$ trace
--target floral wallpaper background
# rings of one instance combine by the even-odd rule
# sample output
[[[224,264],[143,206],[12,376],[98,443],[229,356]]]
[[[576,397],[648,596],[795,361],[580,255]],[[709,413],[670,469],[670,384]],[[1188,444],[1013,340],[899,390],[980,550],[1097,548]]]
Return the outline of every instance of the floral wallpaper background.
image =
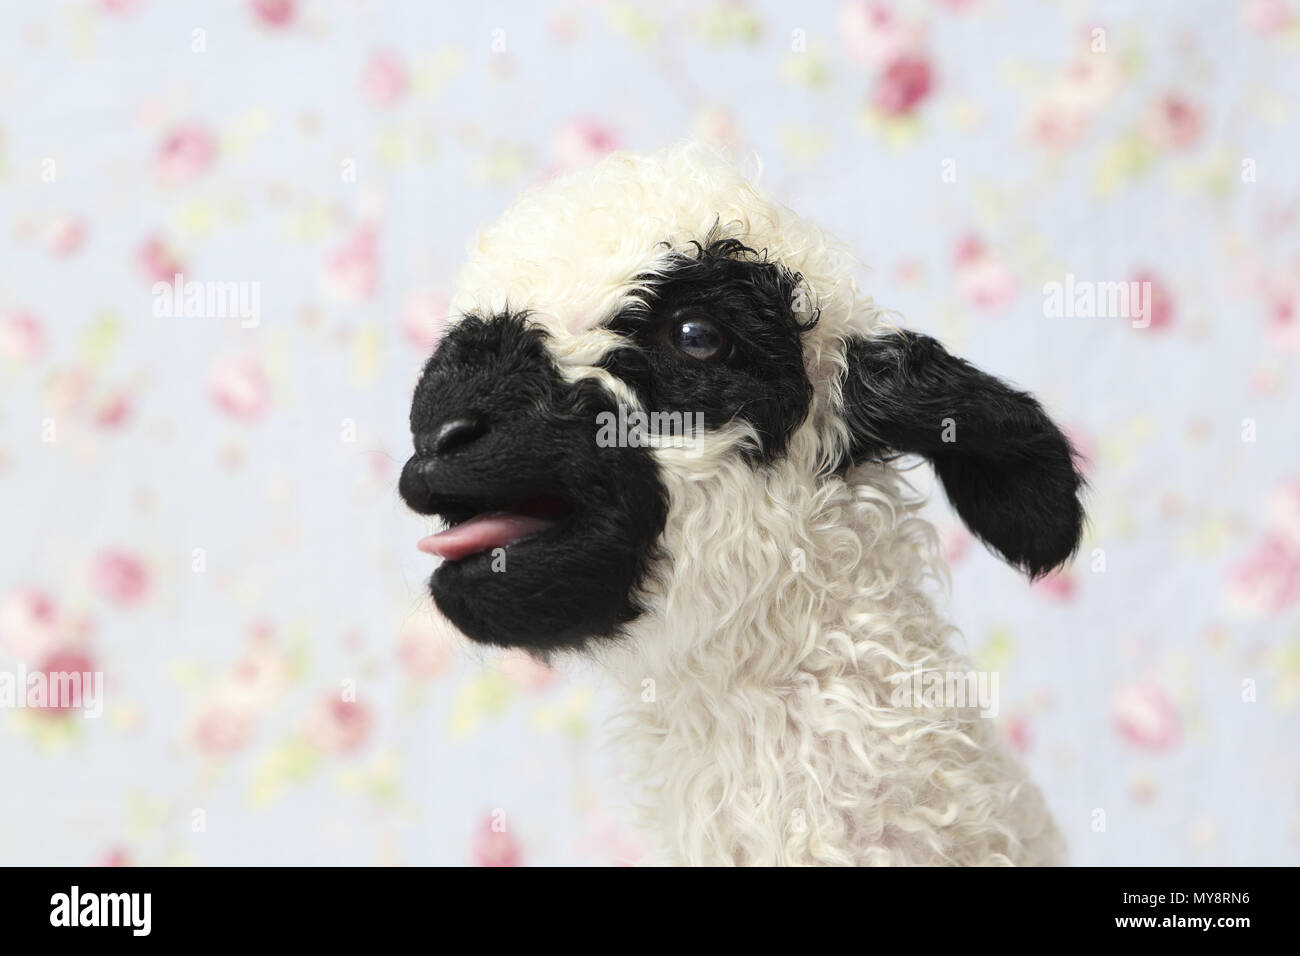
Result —
[[[625,797],[601,738],[609,703],[590,669],[471,649],[433,626],[423,583],[431,569],[413,545],[426,526],[396,498],[410,389],[439,329],[464,245],[523,188],[619,148],[645,150],[695,136],[762,160],[765,187],[860,250],[864,289],[977,364],[1036,391],[1089,457],[1091,529],[1073,568],[1031,587],[970,540],[939,496],[930,507],[953,567],[950,609],[979,665],[1001,674],[999,722],[1048,795],[1079,864],[1300,863],[1300,390],[1300,3],[1291,0],[1119,3],[917,0],[500,3],[55,1],[7,5],[0,40],[0,484],[6,542],[0,550],[0,671],[102,670],[104,716],[47,708],[0,708],[0,862],[80,864],[611,864],[635,859],[645,848],[617,813]],[[1049,316],[1043,286],[1066,279],[1150,282],[1151,320]],[[152,287],[176,275],[256,289],[257,318],[158,314]]]

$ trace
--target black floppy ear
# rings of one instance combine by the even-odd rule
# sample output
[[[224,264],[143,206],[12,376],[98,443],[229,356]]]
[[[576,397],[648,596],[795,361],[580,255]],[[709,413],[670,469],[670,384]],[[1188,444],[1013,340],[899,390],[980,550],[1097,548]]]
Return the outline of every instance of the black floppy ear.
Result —
[[[1084,516],[1079,497],[1083,484],[1070,443],[1034,399],[952,355],[930,337],[902,330],[889,329],[846,342],[846,367],[841,385],[843,413],[850,437],[849,457],[855,464],[893,452],[921,454],[931,461],[950,501],[969,529],[994,551],[1035,579],[1068,560],[1078,547]]]

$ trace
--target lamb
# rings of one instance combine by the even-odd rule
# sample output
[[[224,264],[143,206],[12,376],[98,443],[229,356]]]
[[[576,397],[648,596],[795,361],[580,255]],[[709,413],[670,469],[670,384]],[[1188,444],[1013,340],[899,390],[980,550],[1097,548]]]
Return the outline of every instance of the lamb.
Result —
[[[987,865],[1060,863],[1064,843],[1038,791],[970,701],[913,699],[918,678],[970,672],[932,600],[933,583],[946,577],[934,535],[899,467],[900,455],[927,458],[961,520],[995,553],[1034,578],[1066,562],[1078,547],[1084,518],[1077,456],[1035,399],[972,367],[926,336],[889,325],[853,281],[854,260],[822,231],[766,197],[712,148],[690,143],[644,157],[621,153],[529,192],[475,242],[452,304],[455,316],[422,373],[410,409],[415,453],[403,469],[398,491],[413,511],[442,518],[447,528],[420,541],[420,549],[442,559],[429,584],[438,611],[473,642],[526,649],[542,657],[581,652],[609,671],[627,704],[617,734],[644,789],[640,811],[664,863],[681,864]]]

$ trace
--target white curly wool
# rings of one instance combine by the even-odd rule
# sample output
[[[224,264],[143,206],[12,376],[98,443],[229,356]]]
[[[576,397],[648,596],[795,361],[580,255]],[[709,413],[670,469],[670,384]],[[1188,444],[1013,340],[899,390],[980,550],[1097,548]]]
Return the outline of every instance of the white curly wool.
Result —
[[[526,308],[550,333],[555,359],[569,378],[595,377],[630,406],[636,398],[595,364],[611,345],[612,334],[598,328],[626,302],[635,278],[717,228],[803,276],[805,317],[818,308],[821,320],[804,338],[807,370],[816,389],[812,412],[779,462],[755,469],[736,452],[748,429],[738,425],[709,435],[701,447],[655,449],[671,501],[662,562],[646,585],[646,613],[629,627],[626,638],[590,650],[617,680],[627,706],[618,730],[644,794],[643,816],[666,862],[681,864],[1039,864],[1060,862],[1064,846],[1039,793],[1001,743],[994,724],[972,708],[895,705],[897,677],[915,672],[968,672],[972,665],[948,645],[952,630],[935,612],[928,585],[947,579],[932,532],[893,465],[872,464],[824,478],[848,446],[835,383],[844,363],[844,339],[870,331],[879,313],[853,282],[854,261],[817,228],[765,197],[713,150],[691,144],[644,158],[623,154],[528,193],[475,243],[452,308],[459,312]]]

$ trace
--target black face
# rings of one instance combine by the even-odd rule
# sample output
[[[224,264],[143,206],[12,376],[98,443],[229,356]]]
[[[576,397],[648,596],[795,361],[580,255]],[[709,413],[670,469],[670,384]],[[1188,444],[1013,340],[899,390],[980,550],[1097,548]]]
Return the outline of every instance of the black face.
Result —
[[[452,546],[436,545],[446,559],[431,578],[431,590],[438,607],[466,636],[481,642],[543,650],[579,645],[592,636],[613,635],[639,613],[635,587],[645,574],[665,521],[666,505],[654,462],[645,448],[597,446],[597,414],[615,409],[606,391],[593,383],[568,384],[561,378],[546,349],[544,333],[516,314],[484,320],[471,315],[452,327],[427,364],[414,396],[410,419],[417,452],[404,467],[398,491],[414,511],[442,516],[451,526]]]
[[[398,491],[414,511],[442,516],[452,527],[420,545],[445,559],[430,582],[439,609],[467,636],[477,641],[542,651],[580,645],[592,638],[613,637],[642,611],[637,592],[654,565],[656,544],[666,522],[667,500],[651,450],[598,442],[600,415],[619,416],[615,400],[595,382],[566,383],[549,356],[544,333],[519,315],[469,317],[452,327],[426,366],[410,411],[416,452],[403,469]],[[613,350],[602,365],[629,385],[647,411],[700,413],[710,429],[739,417],[752,424],[762,443],[745,451],[756,465],[781,455],[791,434],[807,415],[813,392],[803,367],[799,325],[791,308],[799,278],[729,239],[697,247],[697,256],[674,255],[636,304],[611,320],[608,327],[625,335],[629,345]]]

